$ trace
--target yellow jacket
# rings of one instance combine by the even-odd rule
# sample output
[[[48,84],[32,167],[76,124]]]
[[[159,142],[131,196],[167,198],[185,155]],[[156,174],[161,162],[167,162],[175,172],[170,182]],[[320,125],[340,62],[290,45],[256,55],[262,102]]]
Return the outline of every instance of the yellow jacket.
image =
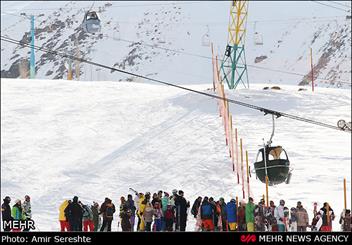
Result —
[[[141,203],[145,200],[145,196],[143,195],[138,201],[139,210],[138,211],[139,216],[143,216],[140,214],[143,213],[146,205]]]
[[[64,211],[68,205],[68,200],[66,200],[60,205],[59,210],[59,221],[66,221],[65,213]]]

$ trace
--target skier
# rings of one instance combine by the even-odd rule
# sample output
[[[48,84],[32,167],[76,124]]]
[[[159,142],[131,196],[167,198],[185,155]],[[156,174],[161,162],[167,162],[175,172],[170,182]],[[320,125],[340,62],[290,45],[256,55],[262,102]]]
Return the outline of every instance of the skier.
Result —
[[[289,223],[290,231],[295,232],[297,232],[297,220],[298,222],[297,213],[297,209],[293,207],[290,210],[290,216]]]
[[[25,199],[22,205],[24,215],[24,219],[28,221],[31,220],[32,220],[31,205],[30,201],[30,197],[27,195],[26,194]],[[27,228],[24,228],[23,231],[28,231],[31,229]]]
[[[204,197],[200,210],[201,215],[202,223],[203,230],[208,231],[214,231],[214,226],[212,218],[213,216],[213,212],[214,212],[213,208],[209,202],[208,199],[208,197]]]
[[[134,231],[135,217],[136,208],[134,202],[132,198],[132,195],[129,194],[126,203],[128,210],[132,211],[131,212],[130,218],[131,230],[132,231]]]
[[[301,201],[299,201],[298,200],[296,209],[297,223],[297,231],[300,232],[304,232],[306,231],[308,226],[309,226],[309,219],[307,211],[303,207]]]
[[[168,204],[167,207],[167,211],[166,209],[165,216],[166,230],[169,231],[173,231],[173,225],[175,218],[174,210],[172,205]]]
[[[112,200],[106,197],[104,203],[101,205],[99,214],[103,214],[103,223],[101,227],[100,231],[104,231],[107,226],[107,231],[110,232],[111,230],[111,224],[113,219],[113,215],[115,212],[116,211],[115,206],[112,202]]]
[[[159,202],[155,202],[154,209],[154,224],[155,230],[153,231],[161,231],[162,227],[162,220],[163,214],[160,203]]]
[[[246,205],[245,211],[246,223],[247,227],[247,231],[252,232],[254,231],[254,212],[255,206],[253,202],[253,198],[251,197],[249,197],[249,201]]]
[[[227,231],[227,218],[226,205],[225,201],[223,197],[222,196],[219,200],[217,208],[220,209],[219,221],[221,224],[221,230],[223,231]]]
[[[285,202],[284,200],[280,200],[280,205],[276,207],[274,213],[274,217],[276,218],[278,230],[279,232],[283,232],[285,231],[285,227],[284,218],[285,220],[284,213],[284,208]]]
[[[25,220],[25,217],[23,211],[22,205],[20,200],[16,200],[14,205],[11,211],[11,214],[14,221],[20,221]],[[21,231],[21,229],[12,229],[13,232],[17,232]]]
[[[143,216],[145,224],[145,231],[151,231],[151,226],[153,219],[154,210],[150,202],[148,201],[145,205],[145,210],[144,208]]]
[[[341,231],[347,232],[351,232],[352,231],[351,226],[351,213],[349,209],[344,209],[342,213],[341,214],[339,222],[340,225],[341,223]]]
[[[333,221],[335,217],[333,209],[331,208],[327,202],[325,202],[323,207],[319,210],[323,211],[322,222],[321,231],[327,232],[331,232],[332,230],[332,221]]]
[[[99,204],[97,202],[93,202],[93,205],[91,207],[92,214],[93,216],[94,232],[97,232],[98,231],[100,227],[99,228],[101,221],[100,222],[99,211]]]
[[[11,209],[10,205],[11,199],[9,196],[6,196],[3,200],[2,209],[1,207],[2,215],[2,220],[4,225],[4,222],[8,222],[14,219],[12,218],[11,213]],[[5,227],[5,224],[3,228],[5,232],[7,232],[11,231],[11,228],[8,226]]]
[[[237,229],[237,213],[236,200],[232,198],[227,204],[226,207],[227,218],[228,226],[230,231],[236,231]]]
[[[187,208],[191,207],[190,206],[190,203],[184,197],[184,192],[181,190],[179,190],[179,192],[175,200],[176,211],[176,215],[178,224],[175,228],[181,231],[185,231],[186,230],[187,216]]]
[[[242,232],[247,230],[246,225],[246,221],[245,210],[246,205],[245,200],[241,200],[243,201],[240,201],[239,206],[237,211],[238,221],[238,231],[240,231]]]
[[[67,218],[68,216],[68,220],[70,224],[70,231],[82,231],[81,227],[82,227],[83,208],[81,206],[78,202],[78,197],[76,196],[75,195],[71,203],[66,207],[65,212]]]

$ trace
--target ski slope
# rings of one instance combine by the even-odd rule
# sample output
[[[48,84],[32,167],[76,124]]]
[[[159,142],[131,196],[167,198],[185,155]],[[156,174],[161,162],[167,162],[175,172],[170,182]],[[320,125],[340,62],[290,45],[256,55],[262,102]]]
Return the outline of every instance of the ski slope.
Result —
[[[129,186],[142,192],[150,191],[183,189],[186,199],[192,203],[198,195],[205,196],[224,197],[227,202],[231,196],[242,198],[242,186],[237,184],[225,143],[223,125],[218,113],[216,100],[174,88],[153,84],[145,84],[141,82],[85,82],[57,80],[23,80],[1,79],[1,196],[9,195],[14,200],[27,194],[31,196],[33,217],[40,231],[59,231],[58,208],[64,199],[77,195],[84,203],[103,202],[105,197],[110,197],[117,206],[121,195],[127,196]],[[343,177],[347,178],[348,196],[351,197],[351,134],[324,128],[280,117],[276,122],[276,130],[273,142],[283,146],[287,151],[294,170],[290,185],[283,184],[269,188],[270,200],[277,202],[283,198],[290,209],[299,199],[307,209],[311,219],[314,200],[320,206],[327,200],[339,216],[343,206]],[[351,120],[351,97],[350,90],[319,88],[313,94],[309,91],[298,91],[298,86],[284,85],[280,91],[262,90],[265,85],[256,83],[250,90],[243,89],[227,92],[230,98],[324,122],[334,124],[340,119]],[[252,164],[263,138],[268,139],[271,133],[271,117],[255,111],[235,105],[231,105],[234,122],[245,149],[249,151],[249,159]],[[257,203],[265,191],[265,186],[251,174],[251,194]],[[211,83],[186,86],[210,92]],[[189,215],[187,230],[194,230],[194,219]],[[118,229],[116,215],[112,225],[114,230]],[[334,230],[339,230],[338,218],[334,222]]]

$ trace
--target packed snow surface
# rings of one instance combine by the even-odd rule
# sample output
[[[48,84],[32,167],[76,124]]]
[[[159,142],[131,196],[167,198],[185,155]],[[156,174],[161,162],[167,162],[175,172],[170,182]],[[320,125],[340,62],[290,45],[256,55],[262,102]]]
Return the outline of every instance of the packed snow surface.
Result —
[[[141,192],[162,190],[183,189],[186,198],[192,203],[198,195],[217,198],[224,197],[226,201],[237,195],[242,200],[242,185],[237,185],[237,178],[233,171],[225,141],[224,130],[215,99],[160,85],[132,82],[93,82],[53,80],[21,80],[1,79],[1,196],[9,195],[14,200],[27,194],[32,197],[33,218],[40,230],[59,230],[58,208],[63,200],[77,195],[84,203],[103,202],[105,197],[110,197],[117,206],[121,197],[129,194],[129,186]],[[347,178],[348,197],[351,196],[351,134],[321,127],[281,117],[276,120],[276,129],[273,143],[285,147],[294,170],[290,184],[281,184],[269,188],[269,199],[277,202],[284,198],[289,209],[301,200],[312,219],[313,202],[317,201],[320,208],[327,200],[338,216],[343,209],[343,177]],[[335,125],[339,119],[351,120],[351,90],[327,88],[317,88],[315,92],[298,90],[297,86],[281,85],[281,91],[263,90],[264,84],[257,84],[248,89],[239,89],[235,91],[226,91],[230,98]],[[251,167],[262,142],[269,139],[272,128],[270,115],[264,116],[261,112],[231,104],[234,123],[243,142],[244,149],[248,150]],[[265,186],[252,174],[250,181],[251,194],[257,203],[265,191]],[[211,84],[184,86],[212,93]],[[194,230],[194,218],[189,216],[187,230]],[[113,222],[113,230],[117,230],[117,214]],[[334,223],[334,229],[339,230],[338,218]]]

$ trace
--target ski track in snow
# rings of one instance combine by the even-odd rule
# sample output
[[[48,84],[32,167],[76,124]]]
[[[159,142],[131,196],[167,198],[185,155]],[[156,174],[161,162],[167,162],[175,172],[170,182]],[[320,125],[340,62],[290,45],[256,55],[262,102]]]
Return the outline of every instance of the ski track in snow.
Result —
[[[237,178],[233,171],[225,141],[222,119],[218,113],[216,100],[164,86],[135,83],[58,81],[40,80],[21,80],[1,79],[1,192],[14,200],[28,194],[32,197],[33,217],[40,230],[59,230],[58,207],[64,199],[78,195],[83,202],[102,201],[107,195],[118,206],[120,196],[129,194],[128,187],[144,192],[169,191],[176,188],[184,190],[186,199],[193,203],[198,195],[229,198],[237,196],[242,200],[242,185],[237,185]],[[300,199],[312,218],[313,202],[318,201],[319,207],[327,200],[339,216],[343,205],[342,180],[346,176],[349,197],[351,181],[351,135],[285,118],[278,118],[276,122],[276,129],[273,144],[282,145],[287,151],[294,170],[290,185],[283,184],[269,188],[269,198],[277,203],[282,197],[290,209]],[[252,85],[250,90],[226,91],[229,97],[241,101],[332,124],[340,119],[351,120],[351,95],[349,90],[320,88],[313,94],[309,91],[298,92],[296,86],[284,85],[280,91],[263,91],[264,85]],[[250,109],[231,104],[230,108],[233,115],[234,127],[238,128],[239,138],[243,138],[244,150],[248,150],[249,160],[252,164],[264,137],[267,141],[271,133],[271,117]],[[265,192],[265,185],[259,182],[252,173],[251,184],[251,194],[257,202]],[[194,219],[190,215],[187,230],[194,230]],[[205,90],[211,85],[191,85],[192,88]],[[334,229],[339,230],[338,218],[334,222]],[[117,231],[117,214],[112,228]]]

